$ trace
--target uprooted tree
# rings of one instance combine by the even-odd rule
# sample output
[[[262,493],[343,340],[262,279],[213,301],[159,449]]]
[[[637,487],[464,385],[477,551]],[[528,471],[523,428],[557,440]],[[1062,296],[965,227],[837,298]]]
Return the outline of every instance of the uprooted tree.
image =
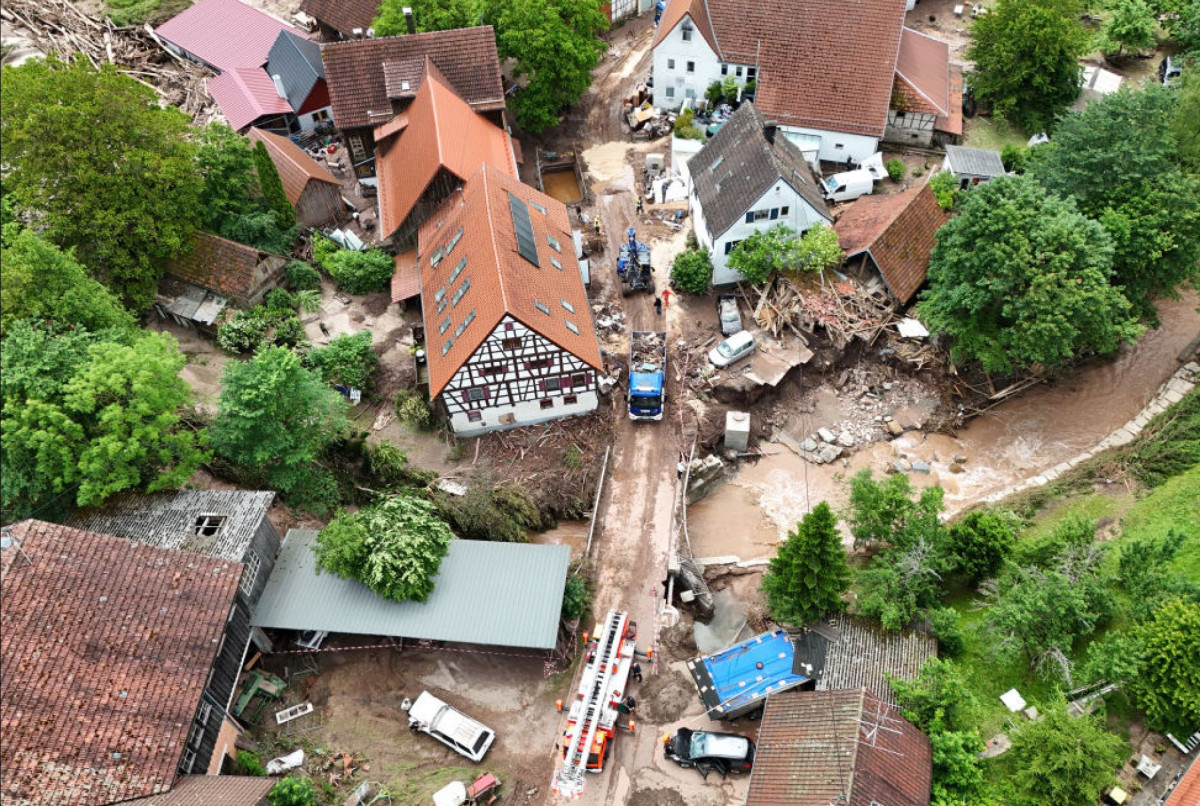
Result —
[[[448,525],[437,516],[434,504],[416,493],[402,492],[351,514],[341,514],[319,533],[314,548],[319,567],[339,576],[360,581],[381,597],[398,601],[425,601],[434,588],[434,581],[453,536]]]

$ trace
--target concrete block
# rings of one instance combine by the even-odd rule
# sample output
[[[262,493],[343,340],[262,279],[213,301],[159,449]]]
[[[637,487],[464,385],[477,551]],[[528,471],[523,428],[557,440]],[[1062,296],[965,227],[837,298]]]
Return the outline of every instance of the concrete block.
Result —
[[[751,424],[751,416],[745,412],[729,411],[726,416],[725,437],[724,445],[726,449],[741,452],[748,450]]]

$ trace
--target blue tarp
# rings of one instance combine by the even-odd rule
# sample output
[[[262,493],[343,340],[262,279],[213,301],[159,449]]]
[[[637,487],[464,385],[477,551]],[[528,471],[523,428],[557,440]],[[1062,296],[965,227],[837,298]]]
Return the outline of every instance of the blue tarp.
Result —
[[[814,669],[813,658],[807,656],[804,663],[798,663],[796,645],[784,630],[774,630],[754,637],[715,654],[688,661],[688,665],[711,719],[735,718],[760,707],[768,695],[800,686],[819,675],[819,661]],[[811,670],[807,676],[799,672],[800,667]],[[811,655],[806,646],[805,656]]]

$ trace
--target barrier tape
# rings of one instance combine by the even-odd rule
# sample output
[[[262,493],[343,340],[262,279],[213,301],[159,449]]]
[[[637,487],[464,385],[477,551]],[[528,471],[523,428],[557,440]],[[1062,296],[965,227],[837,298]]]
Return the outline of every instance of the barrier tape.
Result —
[[[399,644],[377,644],[346,647],[325,647],[318,649],[306,649],[278,650],[263,654],[275,655],[309,654],[386,649],[433,650],[442,651],[536,659],[543,659],[543,655],[534,655],[519,653],[483,650],[476,650],[448,647],[430,647],[414,646],[404,647]]]

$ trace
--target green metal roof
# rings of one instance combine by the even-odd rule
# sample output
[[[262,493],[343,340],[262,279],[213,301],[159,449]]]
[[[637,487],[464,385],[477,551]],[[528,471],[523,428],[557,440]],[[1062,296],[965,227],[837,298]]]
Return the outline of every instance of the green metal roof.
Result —
[[[565,581],[571,552],[568,546],[521,544],[453,539],[427,602],[396,602],[379,597],[363,584],[324,571],[318,574],[313,546],[317,531],[291,529],[283,543],[266,588],[252,616],[252,625],[269,629],[320,630],[342,633],[401,637],[526,648],[551,649],[556,643]]]

